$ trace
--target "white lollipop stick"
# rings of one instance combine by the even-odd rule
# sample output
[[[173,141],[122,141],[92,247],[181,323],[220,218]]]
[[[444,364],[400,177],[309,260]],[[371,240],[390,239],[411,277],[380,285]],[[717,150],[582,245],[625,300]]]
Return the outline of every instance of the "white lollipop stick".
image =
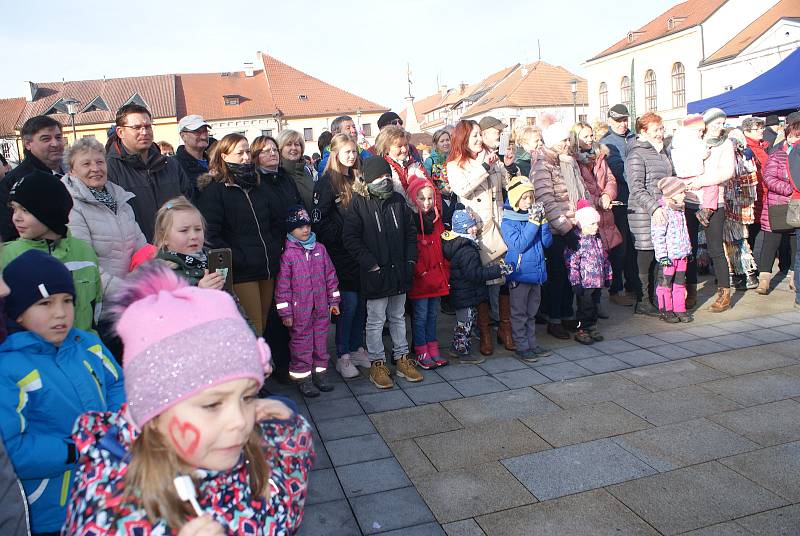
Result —
[[[179,496],[182,501],[189,501],[193,507],[198,516],[204,515],[204,513],[196,499],[196,490],[193,482],[190,476],[186,475],[175,477],[174,484]]]

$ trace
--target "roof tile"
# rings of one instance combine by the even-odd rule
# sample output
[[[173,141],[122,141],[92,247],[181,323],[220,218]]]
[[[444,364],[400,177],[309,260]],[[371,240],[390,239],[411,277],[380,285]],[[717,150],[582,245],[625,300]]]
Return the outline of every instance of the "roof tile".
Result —
[[[0,137],[13,136],[18,120],[24,109],[26,104],[25,98],[18,98],[0,99]]]

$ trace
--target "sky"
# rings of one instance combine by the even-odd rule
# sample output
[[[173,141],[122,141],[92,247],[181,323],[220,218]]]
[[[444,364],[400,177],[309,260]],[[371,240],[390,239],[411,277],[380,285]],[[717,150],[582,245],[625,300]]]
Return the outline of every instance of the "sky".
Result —
[[[65,2],[49,0],[43,2],[0,0],[0,21],[2,25],[3,75],[0,79],[0,98],[24,96],[25,81],[45,82],[175,73],[238,71],[260,51],[313,76],[375,102],[400,110],[408,93],[406,70],[410,62],[413,95],[419,99],[437,92],[437,81],[452,88],[462,82],[473,83],[509,65],[538,60],[537,39],[541,46],[541,59],[584,76],[581,64],[675,4],[677,0],[562,0],[558,1],[524,0],[462,0],[454,3],[417,0],[324,0],[249,0],[227,1],[142,0]]]

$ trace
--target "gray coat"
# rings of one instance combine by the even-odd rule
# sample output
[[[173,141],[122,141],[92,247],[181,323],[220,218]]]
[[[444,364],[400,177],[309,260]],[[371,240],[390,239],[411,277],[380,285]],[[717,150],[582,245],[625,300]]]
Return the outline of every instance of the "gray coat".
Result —
[[[73,236],[87,242],[97,253],[104,295],[113,292],[128,272],[132,256],[137,250],[146,244],[146,239],[135,219],[134,213],[129,201],[136,196],[110,181],[105,186],[118,203],[116,215],[110,208],[96,200],[86,185],[78,179],[66,175],[62,180],[73,199],[73,207],[70,213],[68,226]]]
[[[1,439],[0,440],[0,533],[4,536],[25,536],[30,535],[26,498],[21,484],[18,479]]]
[[[661,178],[674,175],[670,159],[663,147],[660,152],[649,142],[640,138],[635,140],[629,145],[627,157],[625,163],[625,173],[630,190],[628,205],[628,218],[631,231],[634,237],[634,245],[636,250],[654,250],[651,235],[651,216],[659,207],[659,200],[661,193],[657,185]]]

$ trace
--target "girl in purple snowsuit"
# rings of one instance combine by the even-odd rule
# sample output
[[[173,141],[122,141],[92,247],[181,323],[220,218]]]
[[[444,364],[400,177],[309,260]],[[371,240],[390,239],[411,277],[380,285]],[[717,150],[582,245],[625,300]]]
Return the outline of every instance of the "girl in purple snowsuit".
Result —
[[[321,243],[317,243],[315,234],[311,232],[310,218],[304,207],[297,205],[289,208],[286,221],[287,237],[278,275],[275,295],[277,312],[290,333],[290,377],[297,382],[300,392],[306,397],[316,397],[323,391],[330,391],[334,388],[326,376],[329,359],[327,340],[330,316],[339,314],[340,295],[335,269],[326,249]]]

